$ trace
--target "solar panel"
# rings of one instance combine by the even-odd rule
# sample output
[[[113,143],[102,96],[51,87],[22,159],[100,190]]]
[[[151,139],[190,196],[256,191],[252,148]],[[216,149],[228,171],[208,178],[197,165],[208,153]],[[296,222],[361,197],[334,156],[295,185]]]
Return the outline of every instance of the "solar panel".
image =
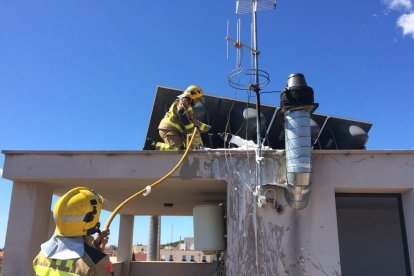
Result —
[[[256,141],[256,120],[255,103],[234,99],[210,95],[204,95],[204,103],[193,107],[194,113],[198,119],[212,126],[211,134],[202,134],[203,144],[209,148],[223,148],[223,141],[217,134],[225,131],[230,132],[248,140]],[[314,125],[313,129],[314,133],[313,137],[314,149],[363,149],[366,142],[363,132],[367,135],[372,125],[371,123],[328,115],[313,113],[311,116]],[[277,112],[279,108],[277,106],[261,105],[262,136],[265,140],[264,145],[276,149],[285,149],[284,134],[284,120],[282,114]],[[179,89],[158,86],[156,92],[154,103],[147,132],[147,137],[155,140],[162,141],[158,134],[158,125],[172,103],[183,91]],[[360,129],[363,133],[359,134],[355,129]]]

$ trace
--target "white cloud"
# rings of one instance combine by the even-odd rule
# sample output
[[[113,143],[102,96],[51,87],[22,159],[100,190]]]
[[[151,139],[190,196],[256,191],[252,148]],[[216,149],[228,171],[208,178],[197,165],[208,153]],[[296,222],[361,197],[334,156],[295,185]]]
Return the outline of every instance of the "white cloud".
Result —
[[[401,15],[396,22],[397,26],[401,28],[403,32],[403,35],[408,35],[412,37],[414,39],[414,0],[382,0],[382,2],[386,5],[389,10],[395,10],[399,11],[404,14]]]
[[[390,9],[395,10],[405,10],[407,11],[411,9],[413,5],[413,2],[410,0],[384,0],[385,5]]]
[[[0,168],[0,177],[2,177],[3,173],[3,168]]]
[[[402,17],[401,15],[397,22],[397,25],[403,29],[403,34],[406,35],[411,35],[414,40],[414,12],[407,14],[403,14]]]

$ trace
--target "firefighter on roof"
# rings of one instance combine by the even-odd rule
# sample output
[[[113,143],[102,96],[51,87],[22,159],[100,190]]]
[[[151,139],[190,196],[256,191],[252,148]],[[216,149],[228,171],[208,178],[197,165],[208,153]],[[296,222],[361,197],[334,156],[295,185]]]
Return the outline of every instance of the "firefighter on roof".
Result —
[[[162,138],[164,142],[155,142],[148,138],[145,143],[144,150],[180,150],[185,148],[187,135],[192,132],[195,127],[201,132],[208,132],[212,128],[208,125],[197,120],[193,113],[193,107],[198,101],[202,100],[204,93],[202,89],[195,85],[191,85],[180,95],[177,98],[172,104],[162,120],[161,121],[158,127],[160,137]],[[202,141],[198,131],[193,144],[193,148],[202,147]]]
[[[92,190],[84,187],[79,187],[71,190],[58,199],[55,205],[53,213],[56,226],[55,233],[51,239],[41,245],[41,250],[34,260],[33,265],[36,276],[50,276],[55,275],[69,276],[81,275],[108,276],[113,275],[111,263],[108,256],[99,249],[100,244],[106,240],[109,234],[109,230],[99,231],[99,218],[103,203],[103,198]],[[95,240],[91,235],[96,233],[99,234]]]

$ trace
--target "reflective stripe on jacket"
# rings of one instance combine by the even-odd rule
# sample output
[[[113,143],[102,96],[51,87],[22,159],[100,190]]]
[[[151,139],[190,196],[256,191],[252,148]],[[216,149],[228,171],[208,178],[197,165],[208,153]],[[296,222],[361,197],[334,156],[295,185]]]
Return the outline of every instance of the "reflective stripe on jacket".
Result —
[[[85,239],[84,247],[85,251],[84,255],[80,258],[63,260],[47,258],[42,251],[37,255],[33,262],[33,266],[36,276],[42,276],[113,276],[112,268],[112,264],[110,261],[108,256],[97,249]]]
[[[182,129],[181,124],[178,117],[178,107],[179,99],[176,99],[170,107],[168,111],[165,115],[163,119],[161,121],[159,127],[161,129],[165,129],[166,127],[166,125],[174,128],[180,132],[182,133],[183,131],[183,127]]]
[[[182,133],[186,132],[187,133],[191,133],[194,127],[198,127],[202,131],[208,126],[194,118],[193,109],[191,105],[190,99],[184,98],[178,98],[173,102],[168,111],[160,122],[159,129],[169,129],[172,127]]]
[[[64,260],[49,259],[45,257],[41,252],[35,259],[34,267],[35,274],[41,276],[72,276],[81,275],[79,271],[77,272],[70,272],[72,267],[74,266],[74,259]]]

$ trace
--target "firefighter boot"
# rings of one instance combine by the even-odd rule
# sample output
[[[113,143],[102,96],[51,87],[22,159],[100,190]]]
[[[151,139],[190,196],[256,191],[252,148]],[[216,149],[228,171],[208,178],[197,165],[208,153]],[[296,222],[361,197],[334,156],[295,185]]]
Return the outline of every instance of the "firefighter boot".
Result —
[[[155,150],[155,143],[151,138],[147,138],[145,142],[143,150]]]

